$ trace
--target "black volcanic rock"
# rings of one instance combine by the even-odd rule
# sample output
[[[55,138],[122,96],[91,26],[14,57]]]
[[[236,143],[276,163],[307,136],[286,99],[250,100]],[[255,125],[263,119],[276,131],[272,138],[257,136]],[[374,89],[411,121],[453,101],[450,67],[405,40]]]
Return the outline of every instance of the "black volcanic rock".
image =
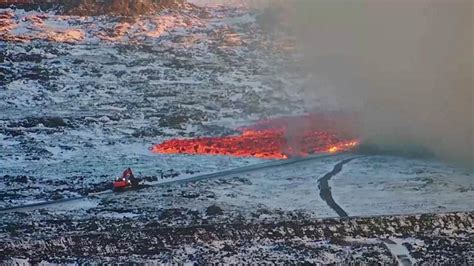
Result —
[[[50,128],[71,127],[73,126],[70,124],[62,118],[58,117],[29,117],[17,122],[15,122],[8,125],[11,127],[19,127],[30,128],[39,126],[41,124],[45,127]]]
[[[220,215],[224,212],[223,211],[219,206],[215,205],[213,205],[209,206],[206,210],[206,214],[210,216],[219,215]]]
[[[31,262],[44,260],[60,263],[75,261],[86,263],[112,263],[121,264],[132,261],[138,264],[148,262],[153,259],[161,263],[184,263],[190,254],[182,247],[187,246],[194,251],[192,255],[208,263],[222,262],[229,257],[235,261],[245,262],[249,264],[263,264],[271,259],[285,265],[305,261],[333,264],[395,264],[396,259],[379,238],[398,238],[420,265],[436,265],[440,264],[467,265],[472,261],[472,236],[458,229],[472,227],[472,213],[454,213],[407,216],[353,217],[346,219],[310,219],[251,223],[245,222],[231,223],[223,216],[225,223],[208,223],[203,220],[201,225],[192,221],[200,214],[180,207],[179,209],[164,209],[160,218],[121,219],[96,216],[85,219],[74,219],[57,216],[53,219],[37,219],[32,223],[31,214],[13,213],[9,220],[5,219],[0,220],[0,232],[4,237],[0,239],[0,263],[6,264],[13,258],[22,256]],[[103,212],[130,213],[129,208],[111,209],[103,208]],[[173,218],[178,219],[182,222],[177,226],[167,226],[166,222]],[[367,225],[380,229],[380,234],[376,234]],[[400,235],[406,235],[407,239],[399,239]],[[372,241],[360,241],[370,237]]]

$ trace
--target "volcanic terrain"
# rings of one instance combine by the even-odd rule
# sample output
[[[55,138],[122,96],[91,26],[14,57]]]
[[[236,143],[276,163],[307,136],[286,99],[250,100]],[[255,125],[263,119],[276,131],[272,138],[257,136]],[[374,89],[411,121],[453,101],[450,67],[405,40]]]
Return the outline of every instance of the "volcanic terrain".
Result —
[[[269,262],[350,263],[439,263],[467,265],[473,262],[473,231],[474,173],[430,158],[418,159],[358,152],[359,137],[349,130],[353,114],[331,110],[324,113],[318,106],[324,99],[311,99],[304,93],[307,77],[299,71],[296,63],[303,56],[295,51],[292,38],[264,27],[262,12],[242,5],[198,5],[178,1],[140,14],[118,14],[102,9],[91,9],[92,14],[64,12],[60,9],[15,8],[2,6],[0,13],[0,260],[4,263],[146,263],[258,263]],[[111,193],[111,181],[129,166],[147,185],[143,189],[121,193]]]

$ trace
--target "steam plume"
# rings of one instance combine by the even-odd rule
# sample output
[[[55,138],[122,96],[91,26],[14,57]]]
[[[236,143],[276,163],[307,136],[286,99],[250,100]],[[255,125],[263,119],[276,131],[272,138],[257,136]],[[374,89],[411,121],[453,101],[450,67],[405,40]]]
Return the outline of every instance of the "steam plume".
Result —
[[[360,133],[363,143],[374,145],[382,150],[404,150],[410,145],[422,147],[443,158],[473,167],[473,129],[474,125],[473,88],[473,5],[471,0],[433,1],[423,0],[409,1],[337,1],[300,0],[287,2],[283,8],[291,32],[296,38],[298,47],[304,54],[303,70],[312,77],[306,88],[307,95],[324,99],[321,103],[315,104],[315,108],[334,108],[354,111],[359,114],[356,130]]]

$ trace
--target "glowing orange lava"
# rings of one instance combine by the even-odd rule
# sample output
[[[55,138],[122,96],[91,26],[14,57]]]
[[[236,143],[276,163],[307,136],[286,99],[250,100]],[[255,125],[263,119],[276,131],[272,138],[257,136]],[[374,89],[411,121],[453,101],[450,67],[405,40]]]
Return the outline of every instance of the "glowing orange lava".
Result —
[[[242,157],[255,157],[269,159],[285,159],[291,157],[302,157],[310,154],[326,152],[332,153],[349,150],[358,145],[358,140],[342,133],[338,134],[334,124],[335,120],[319,115],[307,115],[298,117],[287,117],[261,121],[251,126],[238,128],[241,134],[237,135],[220,137],[206,137],[191,139],[172,139],[159,144],[154,145],[151,149],[153,153],[168,154],[199,154],[226,155]]]

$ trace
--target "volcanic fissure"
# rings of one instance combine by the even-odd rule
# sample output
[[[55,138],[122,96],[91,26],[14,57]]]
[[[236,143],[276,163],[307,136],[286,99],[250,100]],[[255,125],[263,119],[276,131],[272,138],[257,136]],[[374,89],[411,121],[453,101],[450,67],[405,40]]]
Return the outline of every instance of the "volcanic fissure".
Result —
[[[171,139],[155,145],[151,148],[152,152],[163,154],[197,154],[224,155],[242,157],[254,157],[268,159],[286,159],[294,157],[304,157],[311,154],[320,153],[333,153],[350,150],[357,146],[359,142],[357,138],[344,132],[339,131],[334,125],[339,121],[347,120],[348,118],[340,115],[338,116],[327,117],[322,115],[311,114],[302,116],[277,118],[260,121],[253,125],[237,128],[240,134],[231,136],[213,137],[202,137],[191,139]]]

